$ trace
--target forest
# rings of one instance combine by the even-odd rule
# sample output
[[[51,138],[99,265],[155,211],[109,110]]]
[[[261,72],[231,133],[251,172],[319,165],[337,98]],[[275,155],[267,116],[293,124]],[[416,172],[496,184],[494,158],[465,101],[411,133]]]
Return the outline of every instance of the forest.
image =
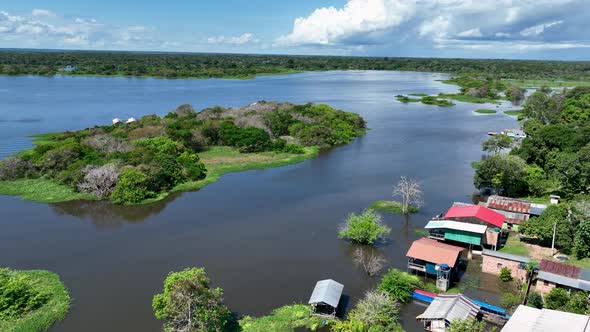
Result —
[[[366,123],[359,115],[336,110],[325,104],[307,104],[301,105],[262,101],[240,108],[226,108],[218,106],[197,112],[189,105],[183,105],[163,117],[148,115],[138,120],[76,131],[43,135],[39,136],[35,147],[0,162],[0,189],[12,183],[20,187],[19,179],[34,179],[49,180],[66,186],[78,193],[88,193],[88,198],[108,199],[121,204],[140,203],[148,199],[154,199],[182,185],[189,189],[196,189],[186,184],[202,181],[213,171],[201,160],[201,156],[209,156],[209,165],[218,170],[217,177],[224,172],[237,171],[253,166],[243,162],[249,160],[256,163],[267,162],[266,167],[276,166],[287,161],[301,161],[296,156],[303,155],[307,158],[311,157],[309,149],[325,148],[348,143],[365,132]],[[32,182],[33,187],[43,182]]]
[[[26,50],[2,50],[0,54],[0,75],[54,75],[58,74],[79,75],[152,77],[175,78],[251,78],[258,75],[284,74],[305,71],[346,70],[388,70],[434,72],[469,75],[476,74],[484,74],[503,79],[576,80],[590,80],[590,62],[539,61],[525,60],[495,60],[473,59],[431,58],[366,57],[322,56],[253,55],[233,54],[113,52],[103,51],[48,51]]]

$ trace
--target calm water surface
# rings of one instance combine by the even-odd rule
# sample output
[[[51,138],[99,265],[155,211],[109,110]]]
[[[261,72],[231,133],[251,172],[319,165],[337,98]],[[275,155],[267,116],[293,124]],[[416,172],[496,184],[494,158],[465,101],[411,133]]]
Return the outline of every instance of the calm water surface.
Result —
[[[343,283],[352,303],[376,283],[354,265],[351,257],[354,247],[336,237],[336,229],[348,213],[360,211],[374,200],[390,198],[392,186],[401,175],[416,177],[423,183],[426,205],[419,214],[409,217],[385,216],[385,220],[393,229],[390,240],[378,248],[391,267],[405,268],[405,252],[430,217],[445,210],[453,201],[470,201],[473,190],[471,161],[481,159],[480,143],[486,139],[486,132],[517,126],[515,119],[503,114],[481,115],[471,112],[482,105],[458,103],[455,107],[443,108],[416,103],[402,104],[394,100],[395,94],[452,92],[457,88],[437,82],[445,75],[426,73],[353,71],[314,73],[259,78],[254,80],[173,80],[124,78],[40,77],[0,77],[0,157],[31,145],[27,135],[43,132],[79,129],[97,124],[108,124],[112,118],[166,113],[182,103],[190,103],[199,109],[215,105],[240,106],[260,100],[327,103],[337,108],[362,114],[371,129],[366,135],[350,144],[321,154],[318,158],[287,167],[230,174],[197,192],[182,193],[155,204],[138,207],[120,207],[101,202],[73,202],[49,205],[23,201],[15,197],[0,196],[0,265],[20,269],[46,269],[59,273],[73,296],[72,310],[63,322],[54,327],[53,331],[159,331],[162,324],[152,316],[151,297],[160,290],[167,272],[194,266],[204,266],[215,285],[224,288],[227,305],[241,314],[261,315],[281,305],[306,301],[317,279],[332,278]],[[424,308],[410,304],[401,315],[407,331],[422,331],[414,318]],[[494,281],[482,281],[491,291],[479,291],[480,299],[494,301]]]

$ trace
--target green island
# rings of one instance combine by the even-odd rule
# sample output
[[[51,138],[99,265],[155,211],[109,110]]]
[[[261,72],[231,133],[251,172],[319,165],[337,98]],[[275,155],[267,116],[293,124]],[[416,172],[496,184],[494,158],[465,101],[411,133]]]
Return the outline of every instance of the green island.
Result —
[[[366,122],[358,115],[337,110],[323,104],[296,104],[261,101],[241,108],[214,107],[197,112],[189,105],[182,105],[165,116],[148,115],[129,123],[119,123],[76,131],[38,135],[35,139],[36,147],[0,162],[0,194],[19,195],[24,199],[42,202],[58,202],[80,199],[110,200],[119,204],[142,204],[162,199],[172,192],[198,189],[217,180],[225,173],[280,166],[296,163],[316,156],[320,150],[348,143],[366,132]]]
[[[455,105],[452,102],[446,99],[442,99],[434,96],[430,96],[425,94],[409,94],[416,96],[421,96],[421,98],[412,98],[408,96],[400,95],[396,95],[395,98],[399,101],[403,103],[420,102],[427,105],[432,105],[446,107]]]
[[[404,214],[402,204],[396,201],[383,200],[379,200],[374,202],[369,205],[369,209],[377,211],[389,213],[394,214]],[[408,208],[408,213],[415,213],[419,212],[419,208],[414,206],[409,205]]]
[[[69,311],[70,305],[70,296],[64,285],[56,274],[43,270],[34,270],[22,271],[0,268],[0,330],[8,332],[31,332],[48,330],[54,323],[63,319]]]
[[[496,114],[497,112],[496,110],[488,109],[478,109],[474,111],[475,113],[484,114]]]

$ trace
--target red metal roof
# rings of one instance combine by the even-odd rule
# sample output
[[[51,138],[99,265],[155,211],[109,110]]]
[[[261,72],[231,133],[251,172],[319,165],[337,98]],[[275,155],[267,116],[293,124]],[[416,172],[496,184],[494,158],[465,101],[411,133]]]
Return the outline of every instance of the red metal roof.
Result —
[[[563,276],[568,278],[577,279],[579,278],[582,271],[581,268],[557,262],[551,261],[544,258],[540,263],[538,270],[551,273]]]
[[[487,205],[489,208],[508,211],[520,213],[526,213],[526,214],[530,213],[531,206],[531,202],[516,199],[497,195],[491,195],[487,201]]]
[[[450,208],[447,212],[444,217],[445,219],[462,218],[476,218],[490,224],[495,226],[501,228],[505,220],[505,216],[488,208],[476,205],[466,205],[464,206],[454,206]]]
[[[446,264],[453,268],[459,255],[464,248],[442,243],[429,238],[421,238],[421,239],[414,241],[411,246],[406,255],[407,257],[414,258],[437,264]]]

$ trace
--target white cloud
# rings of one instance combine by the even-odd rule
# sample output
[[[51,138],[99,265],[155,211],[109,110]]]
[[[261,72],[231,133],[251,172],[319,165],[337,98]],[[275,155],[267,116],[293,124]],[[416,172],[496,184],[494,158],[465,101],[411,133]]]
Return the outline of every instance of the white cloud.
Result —
[[[480,28],[474,28],[472,29],[466,30],[461,32],[456,35],[459,37],[481,37],[483,36],[481,32]]]
[[[430,35],[436,38],[442,38],[446,37],[448,31],[451,23],[448,17],[438,16],[432,20],[426,21],[425,20],[419,28],[419,36],[422,37],[428,36]]]
[[[207,43],[212,44],[220,44],[239,45],[243,45],[251,42],[255,42],[258,40],[253,39],[253,34],[251,33],[245,33],[239,36],[230,37],[222,36],[216,36],[207,38]]]
[[[38,17],[55,17],[56,15],[52,11],[44,9],[33,9],[31,13],[32,13],[33,16]]]
[[[278,38],[278,44],[293,45],[311,44],[322,45],[335,45],[358,34],[378,32],[396,27],[413,15],[415,8],[415,2],[401,0],[349,0],[344,8],[326,7],[319,8],[307,17],[300,17],[296,19],[291,33]]]
[[[502,38],[507,38],[511,37],[511,34],[510,33],[502,32],[497,32],[493,35],[495,35],[495,37]]]
[[[526,37],[537,36],[543,33],[547,29],[554,26],[559,25],[563,23],[563,20],[557,20],[559,21],[555,21],[547,23],[536,25],[525,29],[520,32],[521,35]]]

